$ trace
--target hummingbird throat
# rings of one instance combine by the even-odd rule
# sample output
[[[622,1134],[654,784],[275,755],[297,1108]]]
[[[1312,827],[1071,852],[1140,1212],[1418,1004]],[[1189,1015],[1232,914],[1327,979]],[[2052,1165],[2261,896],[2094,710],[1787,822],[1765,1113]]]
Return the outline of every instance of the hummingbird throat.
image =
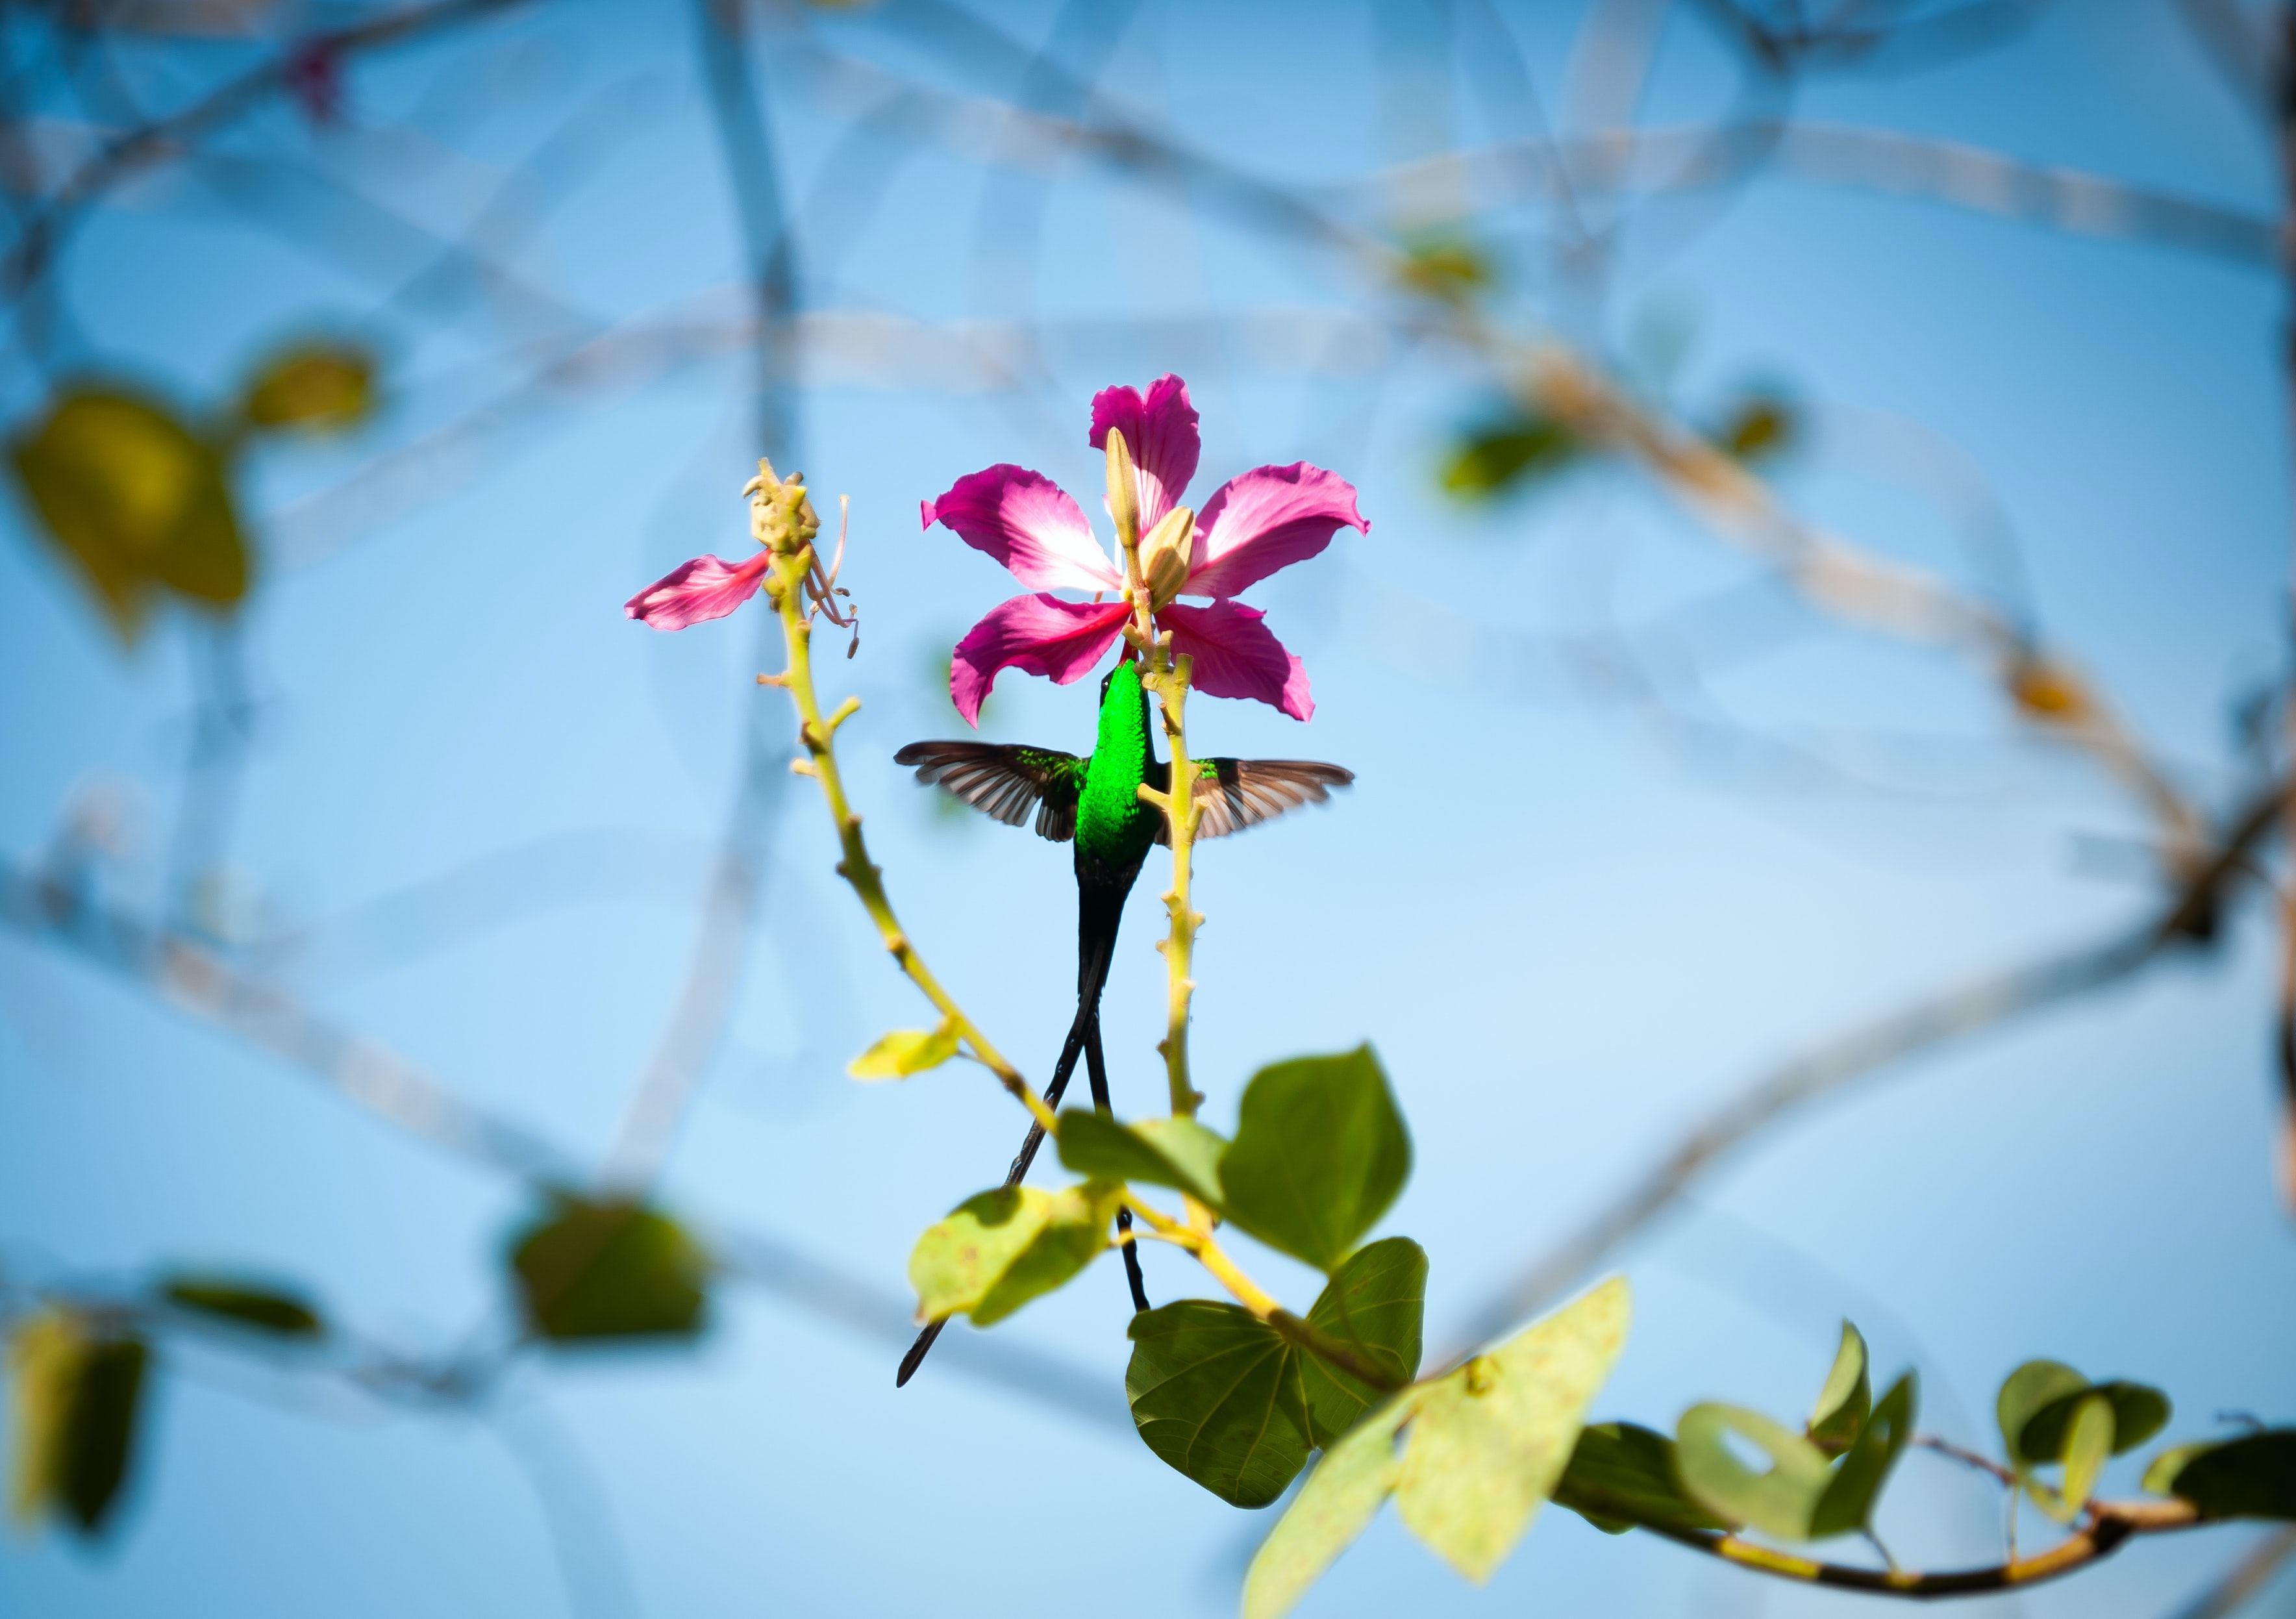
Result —
[[[1140,681],[1137,662],[1127,660],[1109,676],[1100,711],[1096,737],[1078,799],[1075,841],[1080,867],[1086,859],[1112,870],[1136,866],[1152,844],[1161,819],[1160,812],[1138,798],[1138,788],[1147,781],[1153,760],[1148,701]]]

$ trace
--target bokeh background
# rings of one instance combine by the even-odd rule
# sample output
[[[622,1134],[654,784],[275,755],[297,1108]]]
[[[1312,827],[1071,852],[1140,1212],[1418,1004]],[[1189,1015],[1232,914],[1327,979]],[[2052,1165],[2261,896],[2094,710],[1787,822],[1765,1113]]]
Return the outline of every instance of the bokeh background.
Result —
[[[1789,1063],[1938,996],[2141,930],[2285,756],[2290,501],[2276,16],[2234,2],[1351,0],[1344,4],[888,0],[873,7],[96,3],[0,13],[9,240],[0,397],[19,439],[92,378],[210,417],[280,344],[317,334],[376,356],[376,407],[347,431],[255,440],[234,465],[253,583],[223,610],[165,597],[129,646],[18,489],[0,551],[0,1271],[10,1297],[128,1292],[168,1265],[217,1265],[306,1287],[352,1342],[313,1357],[163,1335],[129,1490],[106,1535],[0,1538],[0,1610],[13,1615],[1226,1614],[1267,1516],[1233,1512],[1151,1456],[1124,1415],[1123,1286],[1111,1265],[987,1335],[964,1327],[897,1394],[914,1233],[1002,1171],[1021,1121],[976,1070],[864,1088],[844,1061],[920,1011],[840,884],[818,797],[782,768],[791,737],[758,611],[668,637],[625,621],[620,602],[687,555],[747,548],[740,488],[760,448],[850,501],[859,653],[824,675],[865,701],[843,752],[903,919],[971,1011],[1032,1072],[1048,1068],[1073,1002],[1068,852],[937,805],[890,761],[902,742],[960,730],[942,687],[948,646],[1010,581],[915,511],[964,472],[1013,460],[1091,491],[1090,395],[1177,371],[1203,414],[1203,476],[1306,457],[1355,481],[1373,527],[1251,593],[1314,678],[1312,724],[1234,702],[1191,708],[1199,751],[1332,759],[1359,773],[1341,801],[1204,851],[1195,1063],[1216,1124],[1262,1062],[1374,1041],[1413,1125],[1416,1173],[1388,1224],[1431,1252],[1430,1341],[1439,1347],[1716,1110]],[[1702,1397],[1803,1410],[1847,1315],[1923,1382],[1925,1430],[1986,1446],[1998,1378],[2034,1354],[2165,1386],[2179,1438],[2296,1413],[2296,1245],[2275,1178],[2279,936],[2269,843],[2230,891],[2213,942],[1890,1061],[1749,1135],[1592,1270],[1632,1277],[1636,1331],[1598,1411],[1663,1426]],[[1736,547],[1651,457],[1554,427],[1539,355],[1565,354],[1670,431],[1725,440],[1799,520],[1939,582],[2079,668],[2194,819],[2183,840],[2001,656],[1879,631],[1809,599],[1794,563]],[[675,1099],[656,1193],[727,1261],[695,1344],[512,1352],[504,1249],[546,1177],[609,1173],[645,1077]],[[1550,1510],[1487,1590],[1467,1588],[1385,1518],[1300,1612],[1742,1614],[1851,1607]],[[2153,1540],[2071,1582],[1977,1606],[2037,1615],[2177,1614],[2262,1532]],[[1984,1479],[1915,1454],[1882,1519],[1902,1561],[1945,1567],[1998,1556],[1998,1496]],[[1119,1111],[1160,1105],[1154,881],[1136,891],[1103,1015]],[[1082,750],[1093,692],[1007,675],[984,733]],[[502,1354],[482,1399],[359,1374]],[[478,1142],[409,1087],[408,1070],[523,1135]],[[1152,1294],[1201,1290],[1174,1255],[1148,1254]],[[1252,1256],[1300,1301],[1304,1270]]]

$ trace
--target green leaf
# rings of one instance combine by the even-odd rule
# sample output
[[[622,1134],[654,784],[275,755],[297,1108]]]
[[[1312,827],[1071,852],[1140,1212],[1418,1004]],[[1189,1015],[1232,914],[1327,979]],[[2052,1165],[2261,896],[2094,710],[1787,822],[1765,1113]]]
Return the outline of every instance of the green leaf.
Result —
[[[325,1331],[321,1318],[305,1300],[288,1292],[253,1285],[234,1278],[196,1275],[178,1275],[165,1279],[160,1289],[165,1299],[178,1308],[225,1319],[242,1327],[286,1336],[318,1336]]]
[[[2046,1513],[2060,1523],[2070,1523],[2087,1501],[2104,1465],[2113,1450],[2115,1426],[2111,1401],[2100,1393],[2092,1393],[2077,1401],[2063,1449],[2063,1469],[2061,1490],[2054,1492],[2029,1492]]]
[[[1762,1414],[1742,1407],[1710,1402],[1692,1407],[1680,1419],[1677,1432],[1677,1467],[1684,1488],[1709,1511],[1729,1521],[1748,1524],[1781,1539],[1808,1540],[1817,1508],[1834,1479],[1823,1453],[1805,1438]],[[1759,1475],[1741,1461],[1726,1441],[1733,1434],[1771,1459],[1772,1467]]]
[[[61,1511],[86,1535],[104,1528],[132,1460],[148,1351],[138,1338],[102,1327],[74,1312],[45,1310],[20,1327],[11,1345],[15,1374],[16,1436],[13,1505],[20,1520],[31,1524],[45,1510]]]
[[[1234,1303],[1185,1300],[1134,1315],[1127,1333],[1134,1344],[1125,1381],[1133,1419],[1144,1441],[1160,1459],[1232,1505],[1257,1508],[1277,1499],[1307,1461],[1310,1447],[1306,1400],[1292,1348],[1275,1328]]]
[[[1496,275],[1488,257],[1472,242],[1450,235],[1431,235],[1406,244],[1398,277],[1408,287],[1447,302],[1462,302],[1495,284]]]
[[[1492,1351],[1423,1388],[1396,1492],[1398,1510],[1406,1527],[1467,1578],[1480,1584],[1497,1568],[1565,1472],[1590,1404],[1624,1344],[1632,1308],[1625,1279],[1616,1277]]]
[[[2077,1408],[2090,1393],[2103,1395],[2112,1405],[2115,1428],[2112,1454],[2120,1455],[2145,1442],[2167,1425],[2171,1411],[2170,1401],[2161,1391],[2141,1384],[2117,1379],[2108,1383],[2083,1385],[2082,1389],[2059,1396],[2033,1414],[2024,1425],[2021,1441],[2023,1451],[2036,1462],[2060,1459],[2065,1455],[2070,1431]]]
[[[1917,1387],[1914,1375],[1909,1372],[1898,1380],[1873,1409],[1839,1464],[1812,1515],[1809,1539],[1821,1539],[1864,1530],[1869,1526],[1873,1507],[1903,1450],[1913,1436],[1916,1419]]]
[[[849,1064],[849,1075],[864,1080],[903,1078],[939,1066],[958,1054],[958,1036],[947,1022],[931,1031],[895,1030],[884,1035]]]
[[[1227,1143],[1213,1131],[1186,1118],[1152,1119],[1128,1126],[1093,1110],[1072,1108],[1062,1112],[1058,1142],[1062,1163],[1074,1172],[1108,1179],[1161,1185],[1181,1190],[1218,1211],[1221,1204],[1218,1163]]]
[[[2266,1429],[2223,1442],[2185,1446],[2166,1452],[2153,1463],[2144,1480],[2145,1489],[2170,1492],[2189,1502],[2205,1518],[2254,1518],[2296,1522],[2296,1429]]]
[[[1714,443],[1726,454],[1744,463],[1754,464],[1771,459],[1792,448],[1800,437],[1801,428],[1798,414],[1790,401],[1775,394],[1755,394],[1740,401],[1715,431]]]
[[[1552,1500],[1578,1514],[1606,1533],[1620,1533],[1639,1525],[1684,1532],[1726,1529],[1735,1525],[1712,1515],[1685,1492],[1677,1479],[1675,1442],[1664,1434],[1632,1423],[1606,1423],[1583,1428]]]
[[[907,1273],[919,1295],[919,1319],[933,1320],[968,1311],[977,1326],[986,1327],[1012,1314],[1035,1297],[1056,1289],[1083,1270],[1105,1249],[1121,1188],[1095,1180],[1052,1193],[1029,1187],[996,1188],[972,1196],[922,1234],[912,1252]]]
[[[1469,501],[1492,500],[1519,485],[1549,479],[1578,459],[1585,448],[1566,424],[1554,417],[1521,414],[1463,433],[1441,472],[1441,481],[1447,492]]]
[[[250,566],[220,456],[161,406],[127,392],[92,387],[63,393],[44,422],[12,446],[17,479],[50,539],[82,573],[123,642],[133,643],[160,588],[219,605],[238,603],[249,588]]]
[[[1997,1418],[2011,1467],[2021,1471],[2026,1466],[2056,1460],[2062,1454],[2062,1444],[2049,1452],[2028,1454],[2022,1441],[2032,1418],[2059,1400],[2077,1398],[2089,1388],[2088,1380],[2068,1365],[2038,1359],[2021,1365],[2005,1381],[1997,1395]]]
[[[619,1201],[591,1201],[560,1194],[550,1211],[515,1237],[510,1262],[520,1282],[526,1320],[534,1334],[554,1341],[692,1335],[701,1328],[706,1300],[707,1258],[685,1230],[665,1215],[636,1204]]]
[[[1423,1322],[1428,1262],[1423,1249],[1412,1239],[1398,1237],[1365,1245],[1335,1270],[1308,1314],[1308,1325],[1349,1353],[1350,1358],[1380,1374],[1386,1387],[1370,1385],[1329,1360],[1311,1353],[1305,1356],[1302,1369],[1313,1442],[1321,1447],[1347,1430],[1390,1389],[1408,1384],[1416,1374],[1423,1350]]]
[[[1367,1417],[1324,1452],[1298,1497],[1255,1555],[1245,1581],[1242,1619],[1281,1619],[1371,1522],[1399,1479],[1401,1466],[1395,1451],[1396,1434],[1416,1410],[1417,1391],[1406,1389]]]
[[[241,416],[250,425],[266,430],[338,431],[355,425],[370,413],[373,401],[374,360],[365,349],[343,341],[319,341],[301,343],[280,351],[259,367],[248,384],[240,405]]]
[[[1230,1220],[1258,1239],[1325,1270],[1332,1271],[1385,1212],[1410,1174],[1410,1141],[1378,1061],[1367,1045],[1340,1056],[1297,1059],[1263,1068],[1250,1081],[1241,1103],[1237,1134],[1220,1156],[1218,1176]]]
[[[1837,1357],[1818,1397],[1807,1429],[1808,1436],[1825,1456],[1835,1457],[1849,1447],[1862,1428],[1872,1409],[1867,1348],[1862,1335],[1851,1323],[1844,1319]]]

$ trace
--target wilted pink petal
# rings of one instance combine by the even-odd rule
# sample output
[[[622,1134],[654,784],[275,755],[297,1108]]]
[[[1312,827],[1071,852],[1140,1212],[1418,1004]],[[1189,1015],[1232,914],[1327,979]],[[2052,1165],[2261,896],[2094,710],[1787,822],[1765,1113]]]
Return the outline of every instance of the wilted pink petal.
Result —
[[[1211,696],[1258,699],[1303,722],[1310,718],[1314,708],[1303,665],[1263,626],[1264,612],[1228,599],[1201,608],[1173,604],[1158,613],[1159,626],[1172,631],[1174,652],[1193,657],[1192,687]]]
[[[1303,462],[1287,467],[1262,466],[1236,476],[1217,490],[1201,509],[1193,563],[1184,595],[1230,597],[1282,568],[1320,553],[1341,523],[1367,533],[1369,525],[1357,512],[1354,487],[1337,475]]]
[[[1023,584],[1042,591],[1067,588],[1095,592],[1121,589],[1124,581],[1094,538],[1083,512],[1070,497],[1043,475],[1010,464],[1000,464],[959,480],[940,498],[920,505],[924,528],[942,522],[969,544],[1001,563]]]
[[[1105,389],[1094,399],[1089,445],[1103,450],[1111,425],[1122,433],[1136,470],[1140,527],[1144,535],[1177,503],[1197,468],[1200,453],[1199,415],[1190,402],[1183,380],[1169,374],[1151,385],[1145,398],[1129,386]]]
[[[741,565],[729,564],[715,555],[702,555],[686,563],[626,602],[626,615],[661,630],[674,630],[730,614],[755,592],[772,559],[772,552],[763,550]]]
[[[951,699],[967,723],[977,727],[980,707],[1001,670],[1012,666],[1065,685],[1087,673],[1115,640],[1130,610],[1125,603],[1075,604],[1044,593],[1008,599],[980,620],[955,647],[951,673]]]

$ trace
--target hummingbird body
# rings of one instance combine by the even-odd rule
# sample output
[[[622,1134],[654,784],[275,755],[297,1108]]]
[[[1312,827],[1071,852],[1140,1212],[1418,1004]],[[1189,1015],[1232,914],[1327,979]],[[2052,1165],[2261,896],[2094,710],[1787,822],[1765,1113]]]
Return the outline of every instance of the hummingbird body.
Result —
[[[1033,807],[1036,831],[1049,841],[1071,841],[1078,897],[1078,1004],[1045,1097],[1048,1107],[1057,1108],[1080,1054],[1085,1056],[1095,1108],[1109,1113],[1111,1105],[1096,1015],[1127,899],[1151,847],[1169,841],[1163,812],[1139,798],[1142,785],[1167,791],[1169,767],[1154,756],[1149,704],[1136,663],[1127,659],[1104,678],[1094,750],[1087,759],[1045,749],[963,741],[911,743],[895,755],[896,762],[917,767],[916,775],[1008,825],[1022,825]],[[1298,760],[1243,760],[1218,758],[1197,760],[1198,840],[1226,836],[1301,803],[1324,801],[1330,788],[1352,784],[1352,773],[1336,766]],[[1033,1121],[1004,1183],[1010,1188],[1023,1179],[1046,1135]],[[926,1326],[901,1364],[896,1385],[906,1385],[947,1323]],[[1121,1247],[1135,1308],[1149,1309],[1135,1245]],[[1129,1211],[1119,1211],[1119,1232],[1130,1229]]]

